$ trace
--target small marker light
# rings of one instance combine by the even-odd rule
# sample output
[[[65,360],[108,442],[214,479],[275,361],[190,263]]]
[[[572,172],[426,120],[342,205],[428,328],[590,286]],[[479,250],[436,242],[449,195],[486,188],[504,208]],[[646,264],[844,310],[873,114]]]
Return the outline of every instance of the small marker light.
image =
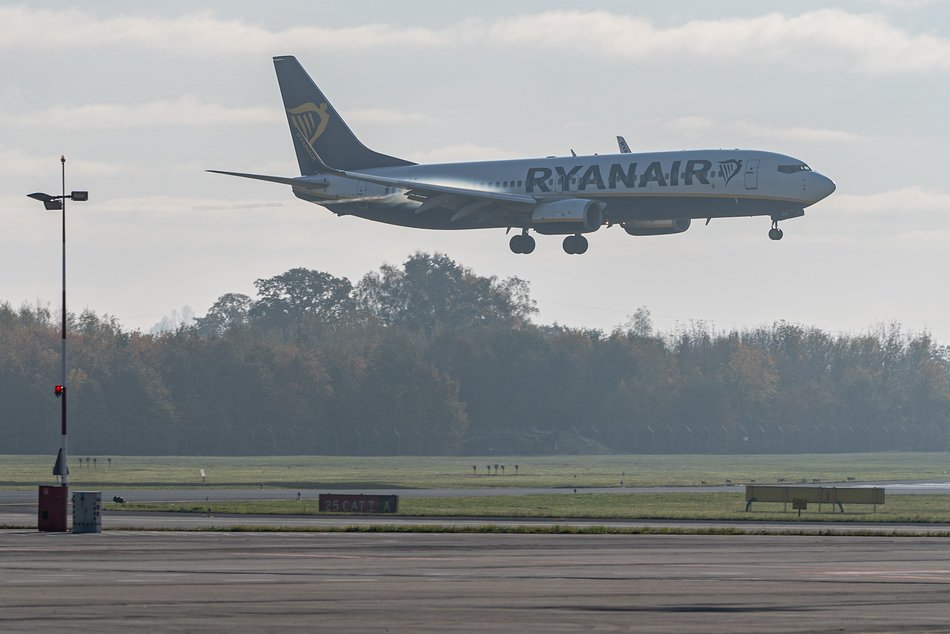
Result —
[[[61,397],[64,393],[65,389],[63,385],[55,385],[54,389],[54,393],[56,397]]]

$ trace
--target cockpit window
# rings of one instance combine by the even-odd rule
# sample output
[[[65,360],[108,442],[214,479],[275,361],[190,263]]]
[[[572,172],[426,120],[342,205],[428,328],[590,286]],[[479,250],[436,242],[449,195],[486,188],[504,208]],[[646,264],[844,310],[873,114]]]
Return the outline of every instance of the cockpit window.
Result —
[[[796,164],[792,165],[781,165],[777,167],[778,171],[783,173],[790,174],[802,171],[811,171],[811,168],[805,164]]]

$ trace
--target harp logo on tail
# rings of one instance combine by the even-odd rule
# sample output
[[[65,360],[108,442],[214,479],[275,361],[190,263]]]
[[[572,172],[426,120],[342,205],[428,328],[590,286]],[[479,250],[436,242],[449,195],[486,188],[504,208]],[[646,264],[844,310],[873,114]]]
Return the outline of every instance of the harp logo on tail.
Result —
[[[328,107],[328,103],[322,103],[318,106],[311,102],[296,107],[287,109],[288,116],[293,126],[308,140],[309,144],[314,144],[319,137],[324,133],[329,122],[330,116],[327,111]]]

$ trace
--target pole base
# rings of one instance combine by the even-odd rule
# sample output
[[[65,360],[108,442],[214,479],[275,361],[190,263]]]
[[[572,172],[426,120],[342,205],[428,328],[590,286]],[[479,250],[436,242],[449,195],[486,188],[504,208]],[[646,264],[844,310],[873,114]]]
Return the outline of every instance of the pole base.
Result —
[[[68,493],[68,486],[46,486],[40,485],[38,493],[38,531],[43,532],[67,532]]]

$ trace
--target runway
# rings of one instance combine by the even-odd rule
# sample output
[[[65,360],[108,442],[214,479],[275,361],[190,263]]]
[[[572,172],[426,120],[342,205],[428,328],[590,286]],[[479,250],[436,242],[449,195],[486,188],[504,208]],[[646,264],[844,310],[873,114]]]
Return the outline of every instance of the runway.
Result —
[[[905,537],[893,538],[742,536],[591,535],[190,533],[109,532],[97,535],[41,534],[34,531],[0,531],[0,630],[5,632],[66,631],[212,631],[451,632],[871,632],[946,631],[950,625],[950,557],[945,539]]]

